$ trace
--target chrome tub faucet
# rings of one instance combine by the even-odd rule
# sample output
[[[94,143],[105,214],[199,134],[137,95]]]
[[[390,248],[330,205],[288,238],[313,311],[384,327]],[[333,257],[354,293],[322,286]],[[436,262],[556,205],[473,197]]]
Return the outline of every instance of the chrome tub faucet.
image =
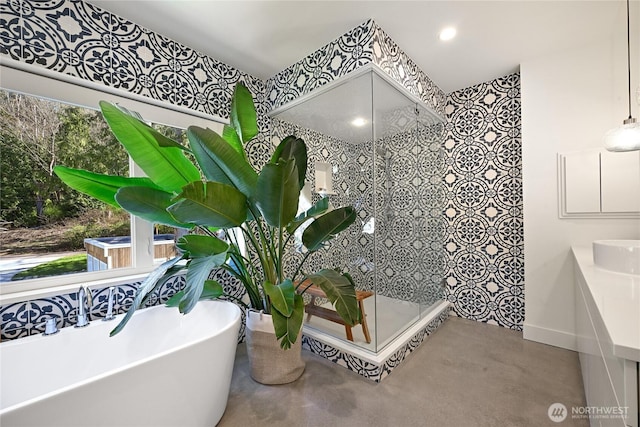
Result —
[[[93,304],[93,300],[91,290],[85,286],[81,286],[77,293],[78,306],[78,310],[77,321],[75,327],[77,328],[86,326],[89,324],[88,317],[88,312]]]
[[[107,312],[105,316],[102,320],[105,321],[109,321],[114,319],[115,317],[113,313],[115,297],[115,287],[111,286],[113,287],[109,287],[108,296],[108,303]]]

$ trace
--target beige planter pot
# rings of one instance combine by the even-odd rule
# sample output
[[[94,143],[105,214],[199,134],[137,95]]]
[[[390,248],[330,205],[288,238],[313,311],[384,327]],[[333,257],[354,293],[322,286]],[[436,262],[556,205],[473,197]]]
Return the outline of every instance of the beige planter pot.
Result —
[[[271,315],[258,312],[248,309],[246,324],[246,338],[251,377],[257,382],[268,385],[285,384],[297,380],[304,372],[305,364],[301,356],[301,350],[302,334],[299,334],[295,344],[288,350],[283,350],[276,337]]]

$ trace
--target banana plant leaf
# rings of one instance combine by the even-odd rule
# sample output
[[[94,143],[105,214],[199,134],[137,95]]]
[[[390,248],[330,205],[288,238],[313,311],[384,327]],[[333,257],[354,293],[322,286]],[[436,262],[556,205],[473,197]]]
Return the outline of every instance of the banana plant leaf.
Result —
[[[258,134],[257,120],[257,116],[252,96],[248,89],[242,83],[238,83],[235,87],[230,108],[230,121],[231,125],[235,130],[244,145]]]
[[[161,189],[148,178],[136,178],[115,176],[100,174],[80,169],[76,169],[63,166],[55,166],[54,172],[65,184],[74,189],[97,199],[114,207],[119,208],[121,207],[116,200],[115,196],[118,190],[123,187],[134,186],[141,186],[150,188]]]
[[[275,164],[268,164],[264,166],[258,178],[255,197],[254,201],[266,221],[270,226],[279,228],[284,227],[291,222],[294,218],[298,209],[300,189],[298,182],[297,168],[293,159]]]
[[[288,317],[279,312],[277,309],[273,309],[271,313],[275,331],[276,337],[280,342],[281,348],[285,349],[289,349],[296,340],[301,329],[304,315],[304,301],[301,295],[295,294],[294,297],[294,307],[291,315]]]
[[[295,289],[293,283],[290,279],[285,279],[279,285],[274,285],[268,281],[264,281],[263,285],[265,292],[269,297],[274,308],[280,313],[286,317],[290,317],[293,313],[294,305]]]
[[[217,281],[213,280],[206,280],[204,284],[202,293],[199,299],[199,301],[210,299],[214,299],[218,298],[224,294],[223,288],[221,284]],[[180,302],[183,298],[185,293],[183,290],[177,292],[165,302],[165,307],[179,307]]]
[[[213,269],[220,266],[225,263],[228,255],[228,244],[225,250],[218,252],[219,248],[212,248],[211,255],[193,258],[189,261],[186,276],[186,282],[184,291],[184,295],[180,301],[178,306],[180,312],[186,314],[190,312],[195,306],[203,292],[204,285]]]
[[[214,282],[207,279],[212,269],[221,265],[226,261],[228,252],[230,248],[229,244],[213,236],[199,235],[188,234],[182,237],[177,241],[176,246],[183,251],[186,257],[191,258],[189,262],[186,277],[186,286],[177,304],[181,312],[186,313],[192,309],[195,304],[205,293],[218,292],[218,289],[214,283],[209,283],[210,287],[207,292],[207,282]]]
[[[136,163],[154,183],[165,190],[178,192],[187,183],[200,179],[200,172],[186,157],[182,149],[177,147],[171,140],[137,118],[124,112],[117,106],[101,100],[100,105],[104,117],[113,133],[125,148],[131,157]]]
[[[144,297],[139,306],[140,307],[145,307],[148,305],[149,301],[154,295],[155,292],[171,278],[184,271],[185,265],[175,264],[165,272],[161,278],[157,280],[155,286],[147,292],[146,296]]]
[[[153,223],[168,225],[173,227],[190,229],[195,225],[179,221],[166,209],[174,203],[174,198],[173,194],[154,188],[135,186],[131,187],[123,187],[116,193],[115,198],[118,204],[130,213]]]
[[[189,234],[181,237],[176,243],[177,247],[190,257],[205,257],[219,254],[227,251],[231,248],[229,244],[213,236]]]
[[[316,273],[307,275],[307,278],[314,284],[320,287],[326,295],[344,321],[352,326],[360,322],[360,311],[358,307],[355,290],[351,280],[334,270],[328,269],[323,269]]]
[[[306,211],[298,215],[293,221],[288,224],[286,229],[289,234],[293,234],[297,229],[301,225],[307,221],[320,215],[321,215],[327,211],[329,206],[329,200],[327,197],[323,197],[316,202],[313,206]]]
[[[246,159],[246,153],[244,149],[241,141],[235,129],[228,125],[224,125],[223,129],[222,138],[236,151],[240,154]]]
[[[186,132],[194,155],[207,180],[230,185],[235,187],[248,198],[252,195],[256,185],[258,176],[246,159],[233,148],[228,142],[215,132],[209,129],[205,129],[195,126],[190,126]]]
[[[211,226],[225,228],[238,226],[246,220],[247,216],[246,197],[234,187],[216,182],[206,182],[196,181],[185,186],[177,198],[179,201],[169,207],[168,211],[179,221],[205,226]]]
[[[142,302],[146,297],[148,293],[152,291],[162,278],[165,277],[165,273],[173,267],[178,262],[182,259],[182,256],[177,256],[163,263],[150,273],[145,280],[141,283],[136,292],[132,305],[118,325],[110,332],[110,336],[114,336],[120,332],[132,317],[134,313],[140,306]]]
[[[312,252],[322,248],[324,243],[351,225],[356,220],[356,212],[353,207],[348,206],[333,210],[321,216],[314,219],[311,223],[304,231],[302,237],[303,243],[308,250]]]
[[[294,159],[298,170],[299,188],[303,189],[307,170],[307,164],[308,160],[307,153],[307,149],[302,139],[292,136],[288,136],[282,140],[274,152],[270,161],[273,164],[277,163],[282,159],[287,160]]]

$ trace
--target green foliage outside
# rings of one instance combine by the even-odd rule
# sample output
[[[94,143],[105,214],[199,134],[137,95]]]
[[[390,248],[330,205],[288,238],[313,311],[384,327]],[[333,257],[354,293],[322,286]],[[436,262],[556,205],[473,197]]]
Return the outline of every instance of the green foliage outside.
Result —
[[[84,249],[84,240],[88,238],[93,238],[119,236],[126,236],[130,235],[130,222],[128,214],[126,215],[120,215],[107,222],[102,222],[96,221],[75,225],[65,232],[64,239],[67,243],[70,249]]]
[[[75,216],[92,209],[104,209],[104,205],[92,198],[68,188],[53,172],[55,165],[62,164],[81,169],[89,169],[101,173],[123,176],[128,174],[128,156],[115,138],[102,118],[100,112],[6,91],[0,91],[0,186],[2,190],[0,197],[0,222],[6,227],[33,227],[57,222]]]
[[[18,273],[10,279],[13,281],[60,275],[87,271],[87,254],[82,254],[80,255],[73,255],[61,258],[56,260],[41,264]]]

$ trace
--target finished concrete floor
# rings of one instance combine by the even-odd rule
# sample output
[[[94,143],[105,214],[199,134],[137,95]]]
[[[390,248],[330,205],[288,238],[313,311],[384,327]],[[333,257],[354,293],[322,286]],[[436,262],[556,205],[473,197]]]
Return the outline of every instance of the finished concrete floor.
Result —
[[[497,427],[588,426],[588,420],[571,419],[571,407],[586,405],[577,353],[525,340],[520,332],[455,317],[451,317],[394,371],[380,383],[375,383],[319,357],[303,351],[303,357],[307,363],[305,373],[294,383],[277,386],[264,386],[250,379],[245,345],[238,347],[230,394],[226,412],[218,425],[222,427],[277,426],[300,427],[361,427],[420,427],[424,426],[445,427]],[[568,407],[569,415],[562,423],[552,422],[547,415],[548,407],[557,401]]]

